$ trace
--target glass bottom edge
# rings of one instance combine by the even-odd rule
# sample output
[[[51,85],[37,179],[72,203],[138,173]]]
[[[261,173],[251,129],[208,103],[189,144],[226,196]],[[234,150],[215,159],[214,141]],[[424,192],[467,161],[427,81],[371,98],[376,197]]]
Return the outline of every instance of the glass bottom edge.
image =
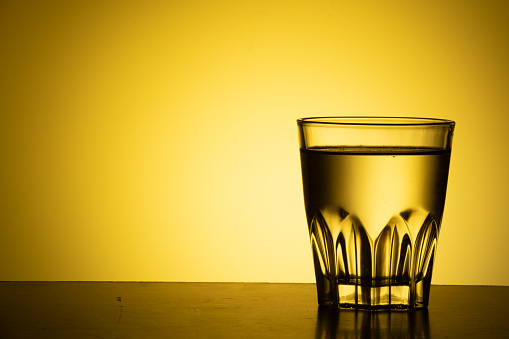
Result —
[[[336,291],[318,291],[318,303],[320,307],[356,310],[381,311],[393,310],[396,311],[407,311],[419,309],[426,309],[428,304],[429,290],[429,286],[424,286],[420,283],[413,288],[407,285],[372,286],[350,285],[336,285]]]
[[[366,305],[346,304],[324,303],[319,303],[319,308],[326,308],[331,309],[359,311],[398,311],[403,312],[417,310],[427,309],[427,306],[421,305],[404,305],[400,304],[384,305]]]

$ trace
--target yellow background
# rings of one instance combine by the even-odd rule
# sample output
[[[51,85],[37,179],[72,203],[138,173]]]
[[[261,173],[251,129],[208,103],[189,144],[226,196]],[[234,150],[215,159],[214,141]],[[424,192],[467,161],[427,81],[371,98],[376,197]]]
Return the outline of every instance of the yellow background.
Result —
[[[457,122],[447,198],[433,282],[439,284],[486,284],[509,285],[508,151],[509,97],[509,12],[505,1],[330,1],[315,0],[195,1],[6,1],[0,1],[0,152],[0,280],[80,280],[313,282],[314,276],[303,203],[295,119],[306,116],[355,115],[427,116],[452,119]]]

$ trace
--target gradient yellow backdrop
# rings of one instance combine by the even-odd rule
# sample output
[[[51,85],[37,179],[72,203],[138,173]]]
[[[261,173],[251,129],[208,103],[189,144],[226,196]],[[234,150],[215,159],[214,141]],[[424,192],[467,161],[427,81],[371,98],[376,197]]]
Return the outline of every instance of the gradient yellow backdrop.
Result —
[[[314,282],[314,276],[303,203],[295,119],[319,115],[382,115],[439,117],[457,120],[448,192],[433,282],[440,284],[486,284],[509,285],[508,212],[509,37],[508,8],[505,1],[324,1],[320,0],[246,1],[0,1],[0,158],[0,280],[254,281],[287,282]]]

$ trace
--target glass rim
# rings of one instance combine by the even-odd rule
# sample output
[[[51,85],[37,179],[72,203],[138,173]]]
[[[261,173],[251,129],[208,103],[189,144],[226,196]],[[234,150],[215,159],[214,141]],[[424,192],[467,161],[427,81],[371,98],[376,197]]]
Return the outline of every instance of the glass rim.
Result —
[[[309,117],[296,119],[299,125],[327,125],[350,126],[432,126],[443,125],[454,126],[456,121],[445,119],[417,117],[406,117],[384,116],[325,116],[321,117]]]

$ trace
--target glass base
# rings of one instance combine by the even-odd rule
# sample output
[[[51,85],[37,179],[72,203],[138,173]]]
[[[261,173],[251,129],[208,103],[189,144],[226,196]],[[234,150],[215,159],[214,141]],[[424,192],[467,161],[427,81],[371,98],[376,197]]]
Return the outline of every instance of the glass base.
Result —
[[[419,211],[405,211],[393,217],[373,241],[358,219],[341,210],[337,217],[343,220],[337,236],[332,234],[323,216],[319,212],[311,221],[310,233],[314,262],[319,304],[323,306],[358,309],[379,310],[399,309],[406,310],[427,308],[438,234],[438,226],[432,214]],[[410,228],[420,230],[415,237],[411,235],[409,224],[417,224]]]
[[[332,308],[349,309],[380,310],[403,310],[424,309],[428,307],[430,284],[431,279],[425,279],[415,284],[413,288],[409,285],[395,286],[367,286],[347,284],[341,284],[337,285],[337,291],[330,288],[324,288],[317,285],[318,291],[318,305]]]

